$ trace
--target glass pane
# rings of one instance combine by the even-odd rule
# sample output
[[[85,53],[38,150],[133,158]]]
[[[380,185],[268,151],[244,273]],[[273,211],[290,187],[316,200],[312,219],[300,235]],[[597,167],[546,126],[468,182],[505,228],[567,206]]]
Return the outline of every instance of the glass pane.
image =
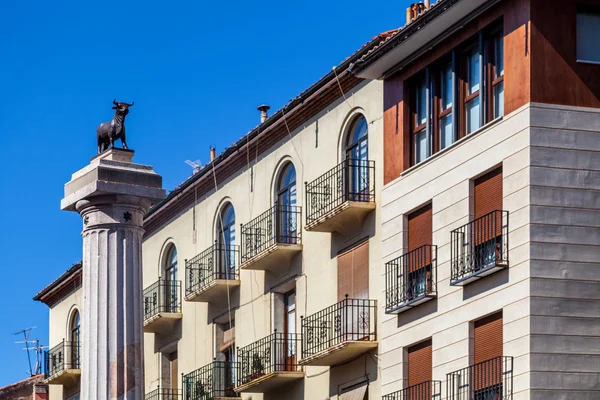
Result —
[[[453,143],[453,142],[452,115],[451,113],[442,118],[440,121],[440,148],[442,149],[448,146]]]
[[[469,54],[468,61],[468,94],[472,94],[479,90],[479,77],[480,73],[479,68],[479,54],[478,50],[474,50]]]
[[[467,134],[479,129],[480,125],[480,111],[479,96],[467,103],[466,110],[466,126]]]
[[[504,115],[504,81],[494,87],[494,119]]]
[[[497,78],[504,75],[504,58],[503,41],[503,37],[500,33],[495,39],[495,44],[494,42],[495,50],[495,70],[496,72],[495,77]]]
[[[364,117],[360,117],[354,124],[351,138],[351,142],[348,144],[351,145],[358,142],[362,137],[366,136],[368,132],[368,128],[366,119]]]
[[[442,111],[452,107],[452,68],[450,64],[442,71],[441,84],[441,103]]]
[[[427,101],[426,90],[426,86],[424,81],[422,81],[417,88],[416,99],[416,104],[417,108],[416,112],[417,118],[417,125],[421,125],[426,123],[426,107]]]
[[[415,135],[415,163],[418,163],[426,159],[428,154],[427,147],[427,139],[426,132],[427,131],[423,130]]]
[[[576,43],[577,51],[577,60],[586,61],[600,62],[600,40],[597,39],[600,38],[600,13],[592,13],[588,12],[584,13],[577,13],[577,29],[576,33],[577,37]]]

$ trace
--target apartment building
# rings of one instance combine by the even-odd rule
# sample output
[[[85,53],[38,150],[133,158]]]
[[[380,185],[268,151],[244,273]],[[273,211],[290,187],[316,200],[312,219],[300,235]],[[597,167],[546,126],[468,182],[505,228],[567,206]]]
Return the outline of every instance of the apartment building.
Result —
[[[455,399],[594,399],[600,397],[600,289],[600,201],[600,48],[600,1],[516,0],[442,0],[411,5],[405,27],[379,35],[272,116],[261,106],[261,123],[179,186],[146,215],[143,249],[144,279],[145,379],[147,399]],[[50,306],[51,331],[46,367],[51,399],[78,399],[79,353],[80,266],[74,266],[35,297]]]
[[[385,312],[380,333],[381,386],[385,399],[426,398],[471,399],[600,399],[600,283],[600,152],[600,1],[476,0],[415,4],[408,12],[409,24],[364,58],[353,69],[358,77],[384,81],[384,186],[381,197],[381,231],[383,264],[380,271],[385,283],[385,294],[380,297]]]

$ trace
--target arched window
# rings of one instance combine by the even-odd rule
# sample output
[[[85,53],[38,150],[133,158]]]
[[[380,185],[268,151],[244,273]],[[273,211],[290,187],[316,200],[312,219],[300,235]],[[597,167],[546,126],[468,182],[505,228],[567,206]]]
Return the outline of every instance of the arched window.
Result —
[[[282,170],[278,180],[277,191],[276,211],[277,225],[277,239],[278,243],[282,243],[295,244],[297,240],[297,215],[296,204],[297,200],[296,181],[296,172],[293,163],[288,163]]]
[[[165,280],[170,281],[176,281],[177,279],[178,267],[178,263],[177,250],[175,246],[171,245],[167,253],[166,261],[165,266]]]
[[[69,334],[71,345],[70,360],[66,360],[70,366],[67,368],[79,368],[79,364],[80,335],[80,316],[79,311],[75,310],[72,315],[69,327]]]
[[[363,201],[366,194],[368,197],[370,175],[369,175],[368,152],[368,123],[363,115],[355,118],[351,125],[347,136],[346,151],[346,158],[348,175],[346,179],[348,187],[348,200]]]
[[[233,279],[236,265],[236,247],[235,214],[234,207],[228,202],[221,211],[218,222],[219,227],[217,241],[219,253],[216,273],[222,276],[218,279]]]

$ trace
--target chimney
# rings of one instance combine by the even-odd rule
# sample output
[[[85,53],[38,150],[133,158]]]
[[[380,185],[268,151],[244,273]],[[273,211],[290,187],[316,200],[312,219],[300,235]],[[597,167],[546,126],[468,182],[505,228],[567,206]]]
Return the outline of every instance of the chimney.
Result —
[[[213,162],[216,157],[216,149],[214,147],[210,147],[210,161]]]
[[[264,123],[268,118],[268,111],[270,108],[270,106],[263,104],[264,105],[260,105],[257,109],[258,110],[261,112],[261,123]]]
[[[48,391],[48,386],[42,383],[38,383],[34,385],[33,395],[33,400],[48,400],[49,396]]]
[[[430,0],[424,0],[424,6],[425,10],[428,10],[430,8],[431,4],[430,5]]]

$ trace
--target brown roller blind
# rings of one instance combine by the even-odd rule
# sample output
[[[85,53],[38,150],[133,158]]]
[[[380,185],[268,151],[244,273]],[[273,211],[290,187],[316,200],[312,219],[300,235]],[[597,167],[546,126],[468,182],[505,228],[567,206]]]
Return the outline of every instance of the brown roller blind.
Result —
[[[415,345],[408,348],[408,387],[413,386],[428,381],[432,380],[432,342],[431,339]]]
[[[474,361],[476,364],[490,359],[495,357],[502,356],[503,352],[503,325],[502,312],[499,312],[474,322]]]
[[[500,167],[478,178],[474,182],[474,209],[475,219],[485,215],[494,210],[502,210],[502,194],[503,190],[502,185],[502,168]]]
[[[432,245],[432,205],[429,204],[408,215],[408,251],[414,250],[424,245]]]
[[[346,293],[350,298],[361,299],[368,299],[369,295],[369,241],[365,241],[338,255],[338,301],[344,300]]]

